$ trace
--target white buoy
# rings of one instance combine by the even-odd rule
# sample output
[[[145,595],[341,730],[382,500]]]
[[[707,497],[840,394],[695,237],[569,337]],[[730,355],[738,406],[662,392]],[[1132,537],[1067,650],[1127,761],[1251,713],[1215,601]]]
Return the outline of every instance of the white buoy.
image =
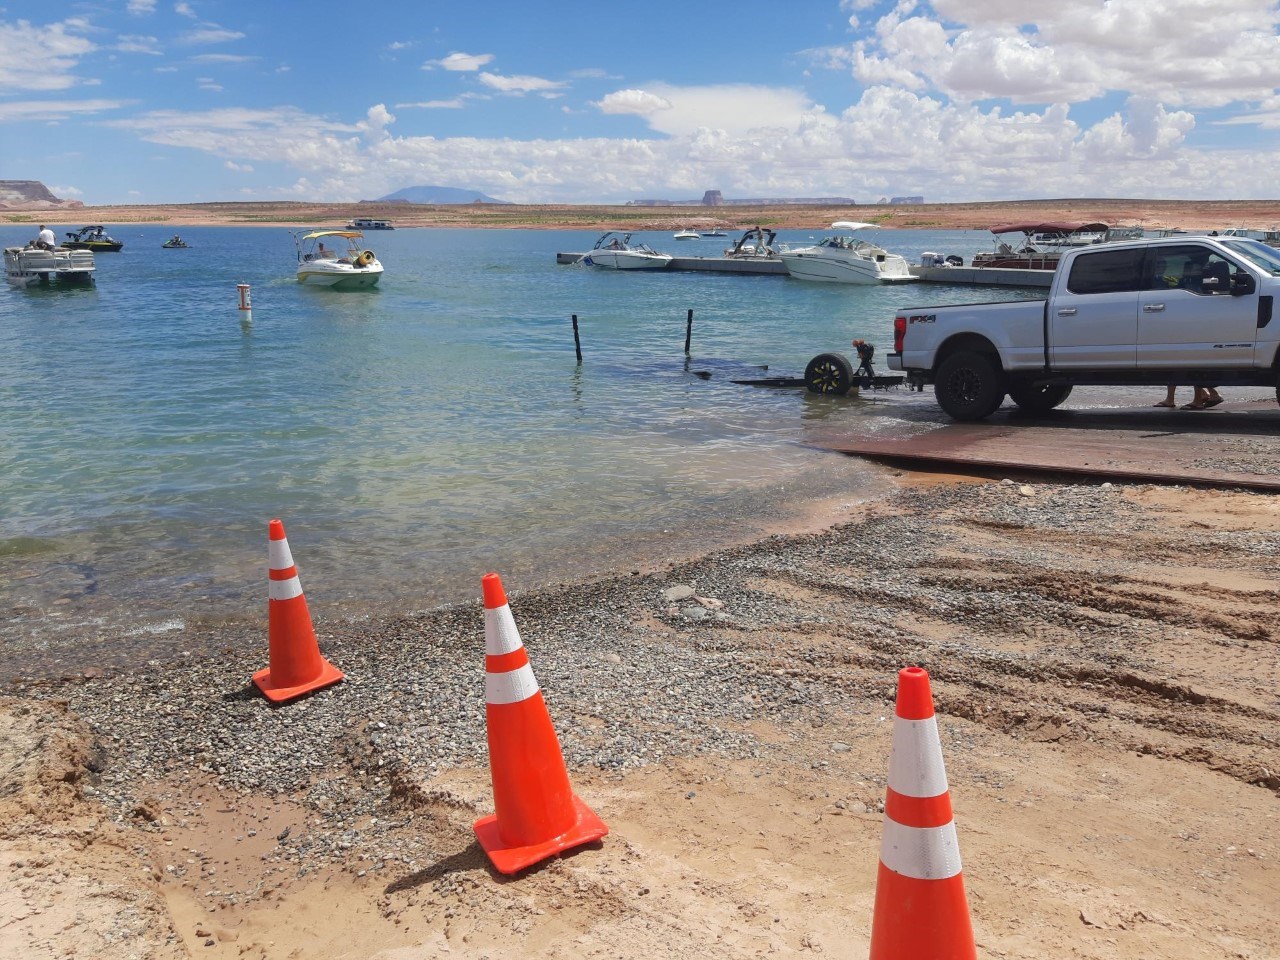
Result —
[[[239,311],[241,311],[241,322],[242,326],[247,326],[252,324],[252,307],[250,285],[246,283],[239,283],[237,287],[239,295]]]

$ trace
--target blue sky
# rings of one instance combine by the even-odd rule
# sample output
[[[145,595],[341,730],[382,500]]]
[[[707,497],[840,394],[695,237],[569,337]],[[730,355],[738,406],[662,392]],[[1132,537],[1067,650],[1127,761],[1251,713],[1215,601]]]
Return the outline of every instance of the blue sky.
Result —
[[[903,194],[950,202],[1053,197],[1271,199],[1280,119],[1280,4],[1255,0],[981,0],[878,2],[874,0],[737,0],[731,3],[440,2],[314,3],[230,0],[71,2],[0,6],[0,179],[40,179],[59,196],[99,204],[256,200],[354,201],[426,184],[473,188],[496,198],[525,203],[616,203],[641,198],[697,198],[714,187],[730,198],[848,196],[865,203]]]

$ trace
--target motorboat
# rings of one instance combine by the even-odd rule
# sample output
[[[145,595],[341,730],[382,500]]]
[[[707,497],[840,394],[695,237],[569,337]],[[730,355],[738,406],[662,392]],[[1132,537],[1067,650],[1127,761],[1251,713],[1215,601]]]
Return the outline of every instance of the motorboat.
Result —
[[[372,251],[362,247],[363,233],[352,230],[321,230],[295,238],[298,254],[297,280],[301,283],[338,290],[349,290],[375,287],[385,270]],[[327,246],[326,239],[334,243],[336,249]]]
[[[700,236],[704,238],[726,238],[727,234],[721,230],[717,229],[707,231],[701,231]]]
[[[70,284],[90,285],[94,283],[96,266],[93,252],[85,249],[68,249],[60,246],[48,251],[29,245],[25,247],[9,247],[4,249],[4,260],[6,280],[15,286],[26,288],[33,285]]]
[[[632,244],[630,232],[621,236],[613,232],[606,232],[599,238],[591,251],[581,257],[578,262],[584,265],[609,269],[644,270],[665,269],[673,259],[671,255],[660,253],[642,243]]]
[[[364,231],[367,230],[393,230],[395,228],[392,222],[388,220],[360,218],[355,218],[347,224],[347,229]]]
[[[791,277],[805,280],[862,284],[874,284],[915,281],[916,277],[911,273],[906,260],[902,256],[890,253],[871,242],[852,235],[858,231],[875,228],[875,224],[845,221],[837,221],[831,225],[839,234],[825,238],[816,245],[788,250],[779,254]]]
[[[990,228],[996,238],[994,252],[976,254],[972,260],[972,267],[1042,270],[1053,271],[1065,250],[1084,244],[1076,242],[1079,238],[1088,237],[1087,244],[1105,242],[1108,238],[1109,226],[1101,222],[1036,222],[1001,225]],[[1022,235],[1020,240],[1007,239],[1014,234]]]
[[[123,247],[123,243],[112,238],[107,235],[102,225],[89,225],[77,231],[68,231],[66,235],[67,239],[61,246],[70,249],[90,250],[96,253],[101,252],[119,252]]]
[[[174,236],[162,244],[162,248],[167,249],[174,249],[187,248],[189,245],[177,235]]]
[[[698,240],[702,237],[698,232],[689,229],[685,229],[673,234],[675,240]]]
[[[743,236],[736,241],[732,247],[725,249],[724,256],[731,259],[746,259],[750,258],[769,259],[778,259],[783,248],[775,244],[776,231],[757,226],[744,232]]]
[[[1233,227],[1221,231],[1219,235],[1223,237],[1231,237],[1260,240],[1266,243],[1268,236],[1275,237],[1277,231],[1273,228],[1271,231],[1242,227]]]

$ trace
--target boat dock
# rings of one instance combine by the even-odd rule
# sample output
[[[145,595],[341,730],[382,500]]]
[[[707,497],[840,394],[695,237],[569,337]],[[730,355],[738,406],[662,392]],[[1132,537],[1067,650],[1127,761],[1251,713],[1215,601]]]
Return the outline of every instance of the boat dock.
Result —
[[[984,268],[945,266],[915,266],[910,267],[911,274],[920,282],[949,284],[1024,287],[1049,287],[1054,271],[1007,268]],[[670,270],[763,275],[787,275],[786,267],[780,259],[760,257],[674,257],[665,269]],[[584,253],[561,253],[556,254],[557,264],[573,264],[583,257]]]

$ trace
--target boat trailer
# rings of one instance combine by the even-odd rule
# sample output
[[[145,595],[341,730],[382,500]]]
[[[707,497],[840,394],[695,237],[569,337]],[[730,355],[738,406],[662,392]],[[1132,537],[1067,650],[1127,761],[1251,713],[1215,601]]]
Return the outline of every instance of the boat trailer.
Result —
[[[794,387],[803,386],[813,393],[844,396],[854,389],[880,389],[901,385],[906,378],[902,375],[877,375],[872,367],[875,346],[857,338],[852,343],[857,353],[859,364],[855,367],[848,357],[839,353],[822,353],[808,362],[803,377],[778,377],[758,379],[734,379],[734,384],[767,387]]]

